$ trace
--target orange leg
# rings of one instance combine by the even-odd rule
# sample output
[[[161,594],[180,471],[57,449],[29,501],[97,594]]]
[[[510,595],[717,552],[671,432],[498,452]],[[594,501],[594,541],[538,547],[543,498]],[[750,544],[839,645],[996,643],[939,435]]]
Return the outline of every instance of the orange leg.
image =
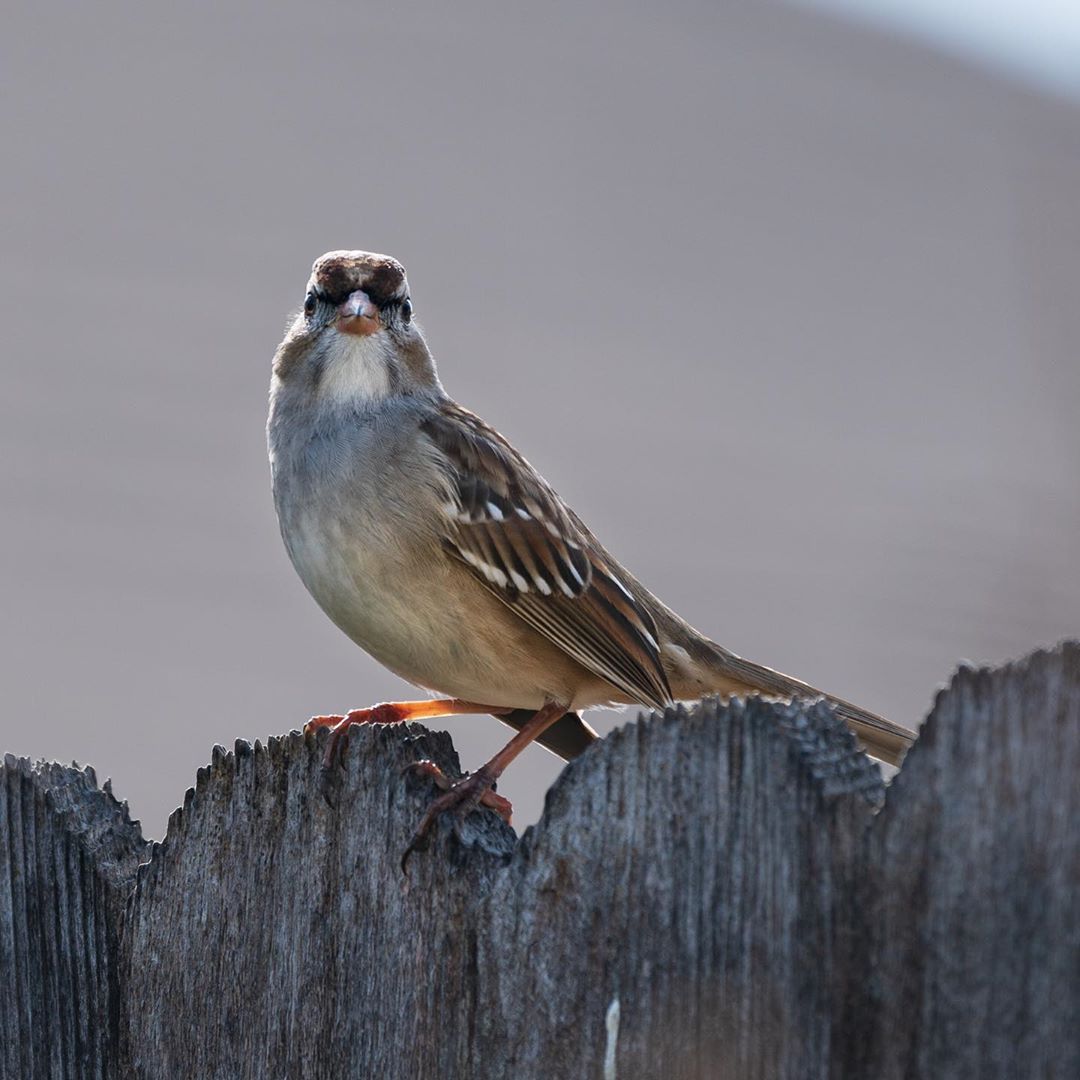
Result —
[[[344,747],[343,737],[351,726],[358,724],[376,723],[387,724],[459,714],[495,714],[508,713],[511,709],[495,707],[454,699],[436,699],[419,701],[381,703],[369,708],[355,709],[344,715],[313,716],[304,727],[305,733],[323,727],[330,727],[331,731],[324,754],[323,767],[327,768],[340,760]]]
[[[515,735],[508,743],[477,771],[451,785],[437,765],[430,761],[421,761],[408,766],[407,770],[419,771],[433,778],[445,793],[434,800],[419,825],[402,858],[403,871],[412,852],[423,847],[428,833],[440,815],[453,809],[462,818],[482,802],[497,811],[509,824],[511,807],[508,801],[495,794],[491,789],[507,766],[531,743],[566,712],[567,705],[549,701]]]

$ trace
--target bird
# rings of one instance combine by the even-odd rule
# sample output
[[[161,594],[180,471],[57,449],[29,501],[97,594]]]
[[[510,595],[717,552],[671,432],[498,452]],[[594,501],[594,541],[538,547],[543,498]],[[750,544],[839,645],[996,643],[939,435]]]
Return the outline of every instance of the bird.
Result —
[[[330,727],[323,765],[340,764],[348,730],[358,723],[390,723],[465,713],[494,715],[517,730],[509,742],[477,770],[452,783],[430,760],[415,765],[441,789],[420,822],[405,854],[424,845],[439,816],[452,810],[458,821],[481,804],[510,820],[511,804],[493,789],[505,768],[534,739],[567,760],[578,755],[598,737],[580,713],[596,706],[638,706],[656,710],[709,695],[826,699],[870,755],[897,765],[915,737],[913,732],[832,694],[740,656],[707,638],[668,608],[615,559],[525,457],[493,427],[447,395],[414,310],[405,268],[392,256],[356,250],[326,252],[314,262],[302,303],[273,357],[267,436],[275,508],[288,557],[313,599],[342,631],[386,668],[436,697],[311,717],[304,730]]]

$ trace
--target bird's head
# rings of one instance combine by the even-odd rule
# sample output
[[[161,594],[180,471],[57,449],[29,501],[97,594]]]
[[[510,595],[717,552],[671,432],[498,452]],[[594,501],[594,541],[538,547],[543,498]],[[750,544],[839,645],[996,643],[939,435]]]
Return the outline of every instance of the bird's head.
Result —
[[[361,251],[332,251],[315,260],[302,304],[275,356],[274,375],[283,381],[300,381],[320,399],[341,404],[362,405],[396,394],[439,387],[434,364],[415,320],[404,266],[391,256]]]
[[[332,326],[336,332],[363,337],[371,336],[411,323],[412,308],[405,268],[390,256],[358,251],[334,251],[321,256],[314,264],[305,295],[303,317],[312,326]]]

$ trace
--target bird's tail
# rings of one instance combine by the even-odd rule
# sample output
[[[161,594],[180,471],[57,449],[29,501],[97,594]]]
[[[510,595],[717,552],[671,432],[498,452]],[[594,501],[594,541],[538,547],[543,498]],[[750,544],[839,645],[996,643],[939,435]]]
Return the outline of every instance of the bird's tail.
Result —
[[[677,698],[696,698],[708,693],[716,693],[724,696],[758,694],[788,698],[825,698],[851,729],[867,753],[892,765],[899,765],[916,736],[914,732],[849,702],[775,670],[742,658],[707,639],[701,638],[695,642],[694,655],[687,655],[686,670],[680,673],[670,672],[672,688]]]
[[[674,666],[666,666],[674,697],[679,700],[695,700],[710,693],[727,697],[759,694],[784,698],[825,699],[852,730],[867,753],[892,765],[899,765],[916,736],[914,732],[851,703],[770,668],[744,659],[700,635],[690,639],[680,635],[689,648],[678,648],[681,655]],[[538,742],[566,761],[578,756],[599,736],[577,713],[568,712],[539,737]],[[518,730],[535,715],[533,710],[516,710],[496,718]]]

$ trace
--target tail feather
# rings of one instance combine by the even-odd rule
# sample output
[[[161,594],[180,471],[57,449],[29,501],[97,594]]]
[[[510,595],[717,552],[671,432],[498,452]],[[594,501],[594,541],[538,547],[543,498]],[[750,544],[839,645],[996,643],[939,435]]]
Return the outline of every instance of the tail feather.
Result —
[[[690,700],[713,692],[724,696],[761,694],[785,698],[825,698],[852,730],[867,753],[892,765],[899,765],[915,738],[915,733],[849,702],[765,666],[748,661],[703,638],[695,644],[693,660],[684,649],[677,669],[668,671],[676,698]],[[576,713],[569,711],[539,737],[538,742],[563,759],[570,760],[581,753],[598,738],[597,733]],[[523,709],[497,716],[499,720],[518,730],[534,715],[534,711]],[[688,660],[691,671],[683,666]]]
[[[759,664],[744,659],[714,643],[702,640],[691,661],[696,693],[688,696],[699,696],[703,692],[713,692],[725,695],[760,693],[788,698],[825,698],[852,730],[867,753],[892,765],[899,765],[916,736],[914,732],[843,699],[824,692],[806,683]],[[680,697],[679,677],[671,680],[676,695]]]

